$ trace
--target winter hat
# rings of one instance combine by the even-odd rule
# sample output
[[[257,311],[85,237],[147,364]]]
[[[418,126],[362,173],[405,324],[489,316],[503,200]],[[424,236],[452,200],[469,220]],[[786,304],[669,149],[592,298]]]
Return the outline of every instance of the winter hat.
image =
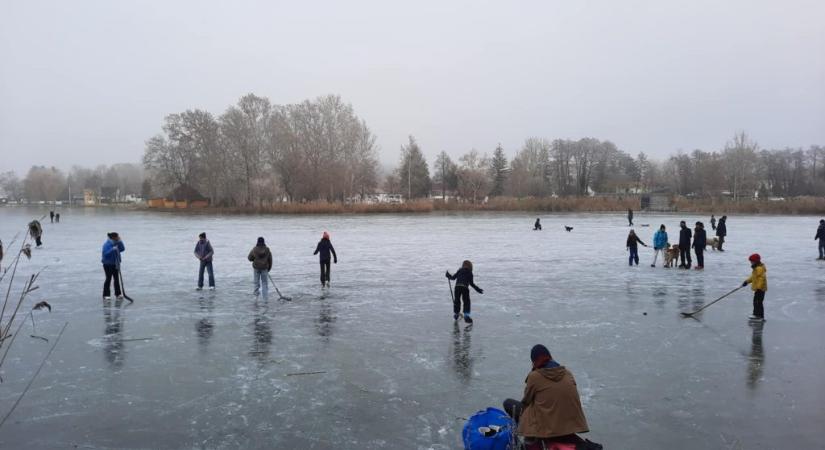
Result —
[[[199,234],[199,238],[205,239],[206,238],[206,234],[207,233],[203,232]]]
[[[329,237],[330,237],[328,232],[324,230],[322,238],[323,237],[325,239],[329,239]]]
[[[531,349],[531,361],[535,361],[543,356],[547,357],[549,359],[553,359],[548,349],[544,345],[538,344]]]
[[[258,237],[257,241],[257,245],[259,246],[263,246],[265,245],[265,241],[263,237]]]
[[[748,257],[749,261],[753,263],[757,263],[761,262],[761,256],[757,253],[755,253],[751,255]]]
[[[111,239],[115,239],[119,237],[118,233],[116,232],[111,232],[106,235]]]
[[[821,219],[823,220],[820,220],[820,224],[825,224],[825,219]]]

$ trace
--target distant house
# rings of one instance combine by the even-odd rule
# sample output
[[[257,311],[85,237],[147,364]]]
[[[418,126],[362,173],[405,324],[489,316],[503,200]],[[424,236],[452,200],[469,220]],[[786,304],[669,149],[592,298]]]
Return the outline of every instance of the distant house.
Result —
[[[96,191],[92,189],[83,189],[83,205],[88,206],[93,206],[98,204],[98,196]]]
[[[180,185],[163,198],[156,198],[150,199],[146,202],[150,208],[167,208],[172,209],[176,208],[180,209],[199,208],[203,208],[209,206],[209,200],[192,187],[188,185]]]

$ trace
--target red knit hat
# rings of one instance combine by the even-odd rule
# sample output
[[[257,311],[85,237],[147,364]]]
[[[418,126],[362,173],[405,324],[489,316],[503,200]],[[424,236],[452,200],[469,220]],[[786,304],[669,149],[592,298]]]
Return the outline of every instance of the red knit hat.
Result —
[[[754,263],[761,262],[761,256],[757,253],[750,255],[749,258],[748,258],[750,262]]]

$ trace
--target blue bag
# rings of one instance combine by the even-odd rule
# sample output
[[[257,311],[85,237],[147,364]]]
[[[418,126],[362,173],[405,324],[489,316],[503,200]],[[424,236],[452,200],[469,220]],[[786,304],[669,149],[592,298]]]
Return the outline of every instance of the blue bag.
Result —
[[[514,424],[512,420],[504,411],[494,408],[487,408],[486,410],[477,412],[467,420],[462,432],[463,442],[465,450],[510,450],[512,441]]]

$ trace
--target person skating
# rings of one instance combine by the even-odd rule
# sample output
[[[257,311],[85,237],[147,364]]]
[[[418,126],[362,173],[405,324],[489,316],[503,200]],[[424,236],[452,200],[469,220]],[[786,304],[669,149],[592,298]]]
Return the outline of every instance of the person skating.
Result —
[[[321,239],[318,243],[314,252],[313,255],[319,254],[320,270],[320,279],[322,287],[330,285],[330,271],[331,267],[330,260],[330,254],[332,255],[334,263],[337,264],[337,255],[333,246],[330,241],[329,232],[324,231]]]
[[[626,244],[629,252],[629,264],[631,267],[634,263],[638,266],[639,262],[638,251],[638,243],[646,247],[648,246],[638,238],[634,230],[631,229],[628,236]]]
[[[58,223],[60,222],[60,213],[56,213],[55,216],[55,222]]]
[[[101,260],[105,275],[105,280],[103,288],[103,298],[106,300],[111,300],[110,284],[114,281],[114,289],[117,299],[123,299],[119,274],[120,260],[121,262],[120,254],[125,251],[125,247],[117,232],[111,232],[107,234],[108,239],[104,243],[102,247],[102,256]]]
[[[712,230],[716,230],[716,227],[717,221],[714,215],[712,214],[710,221],[712,228]]]
[[[50,215],[50,219],[51,223],[54,223],[55,215],[55,213],[52,209],[49,214]]]
[[[601,446],[581,438],[576,434],[589,432],[589,427],[581,403],[575,379],[572,373],[553,359],[548,349],[543,345],[538,344],[531,349],[532,368],[526,378],[523,400],[506,399],[503,403],[503,408],[517,424],[517,433],[524,437],[526,450],[550,448],[555,443],[575,444],[577,449],[601,449]]]
[[[820,220],[818,229],[814,239],[819,240],[818,247],[819,252],[819,256],[818,260],[825,260],[825,219]]]
[[[206,232],[199,233],[199,239],[196,244],[194,251],[194,255],[199,261],[199,270],[197,290],[202,290],[204,283],[204,271],[208,271],[208,281],[210,290],[214,290],[215,284],[212,261],[214,252],[210,242],[206,237]]]
[[[666,257],[666,252],[668,248],[668,236],[666,232],[666,228],[664,224],[662,224],[659,230],[655,233],[653,237],[654,251],[654,258],[651,267],[655,267],[658,256],[661,252],[664,260]]]
[[[31,236],[35,241],[37,247],[42,247],[42,239],[41,241],[43,230],[42,232],[42,227],[39,220],[32,220],[28,225],[29,232]]]
[[[726,233],[726,222],[727,216],[722,216],[719,220],[716,227],[716,235],[718,238],[718,243],[717,250],[724,251],[722,247],[725,239]]]
[[[753,302],[753,312],[749,319],[756,320],[760,320],[764,321],[764,312],[763,303],[767,289],[767,281],[766,266],[762,263],[760,254],[754,253],[749,258],[752,270],[751,276],[743,282],[742,287],[751,284],[751,288],[754,293]]]
[[[534,224],[534,231],[538,231],[542,230],[542,226],[540,222],[540,218],[537,218]]]
[[[696,221],[693,237],[693,247],[696,255],[697,263],[696,270],[700,270],[704,269],[704,252],[707,243],[706,232],[703,223],[699,221]]]
[[[686,225],[686,221],[681,221],[680,224],[679,250],[681,263],[679,267],[684,269],[688,269],[692,266],[691,247],[692,232]]]
[[[634,215],[632,209],[629,208],[628,211],[627,216],[629,224],[628,226],[633,226],[633,219]]]
[[[265,299],[268,295],[268,276],[272,266],[272,255],[270,249],[265,245],[265,241],[263,237],[258,237],[256,246],[248,253],[248,259],[252,264],[254,281],[254,295],[261,293]]]
[[[471,305],[469,288],[471,287],[476,290],[479,294],[483,294],[483,290],[474,284],[473,279],[473,266],[470,260],[464,260],[461,268],[453,275],[447,270],[446,277],[451,280],[456,280],[456,284],[454,290],[453,306],[454,314],[454,320],[459,320],[461,308],[463,303],[463,314],[465,323],[473,323],[471,316]]]

